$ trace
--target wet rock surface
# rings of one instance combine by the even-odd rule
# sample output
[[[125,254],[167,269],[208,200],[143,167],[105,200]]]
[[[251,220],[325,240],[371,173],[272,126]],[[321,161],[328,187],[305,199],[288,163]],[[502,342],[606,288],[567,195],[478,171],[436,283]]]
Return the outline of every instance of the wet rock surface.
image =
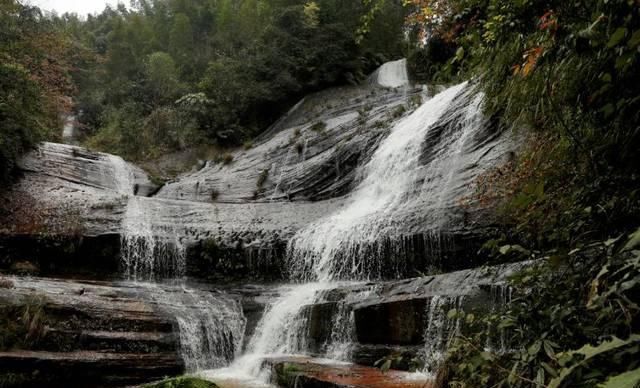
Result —
[[[1,310],[20,308],[36,303],[42,306],[43,325],[40,338],[27,348],[0,352],[0,373],[26,374],[24,386],[121,386],[157,380],[167,376],[181,374],[185,369],[185,363],[182,357],[180,331],[173,303],[181,300],[180,308],[190,318],[189,306],[181,299],[166,299],[156,297],[161,290],[165,292],[181,292],[221,295],[221,291],[189,288],[159,285],[149,288],[143,284],[124,282],[103,282],[37,278],[7,277],[13,287],[0,289],[0,306]],[[229,291],[239,297],[244,292],[249,299],[248,291]],[[86,381],[90,376],[92,383],[88,385]]]
[[[231,152],[227,163],[207,162],[201,169],[181,176],[158,190],[143,171],[117,157],[67,145],[47,143],[25,157],[20,164],[24,178],[10,190],[8,198],[15,208],[30,209],[20,219],[36,219],[8,234],[44,232],[61,235],[77,234],[83,236],[121,235],[126,232],[126,218],[132,216],[131,195],[139,196],[135,203],[151,233],[159,238],[195,248],[194,261],[202,260],[201,243],[208,240],[217,246],[217,256],[192,265],[194,275],[207,267],[209,274],[259,272],[282,273],[284,246],[295,233],[316,221],[345,207],[350,193],[363,179],[363,168],[396,125],[408,119],[412,111],[431,96],[430,88],[406,86],[394,88],[364,85],[329,90],[306,97],[248,148]],[[389,214],[376,241],[363,241],[362,255],[377,254],[387,270],[376,273],[376,277],[389,278],[404,277],[436,267],[448,270],[464,268],[477,264],[460,253],[477,244],[477,231],[488,222],[480,216],[480,209],[461,208],[460,203],[477,174],[507,157],[514,147],[509,135],[499,130],[488,120],[481,120],[472,127],[460,129],[465,120],[479,120],[460,107],[475,104],[473,96],[464,92],[423,141],[420,164],[412,174],[407,205]],[[60,225],[50,225],[53,219]]]
[[[274,378],[278,386],[288,388],[307,387],[316,388],[431,388],[430,381],[423,376],[419,376],[404,372],[392,371],[383,372],[377,368],[365,367],[347,363],[338,363],[327,360],[298,357],[268,359],[266,362],[271,366]]]
[[[423,344],[425,340],[425,328],[428,324],[430,309],[434,298],[446,298],[459,301],[457,306],[468,312],[488,312],[496,303],[501,303],[490,291],[492,287],[506,287],[507,279],[516,272],[534,263],[524,262],[461,271],[382,284],[374,295],[353,305],[358,342],[364,344],[391,345],[416,345]]]

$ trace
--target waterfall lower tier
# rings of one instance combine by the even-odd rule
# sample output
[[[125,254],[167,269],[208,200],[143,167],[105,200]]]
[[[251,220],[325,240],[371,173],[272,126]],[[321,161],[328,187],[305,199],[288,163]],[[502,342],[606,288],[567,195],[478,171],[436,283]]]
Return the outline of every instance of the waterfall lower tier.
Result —
[[[154,284],[144,284],[151,297],[162,309],[177,320],[180,345],[180,352],[185,363],[187,371],[191,372],[225,366],[229,364],[241,351],[245,331],[246,321],[239,302],[223,295],[205,291],[200,291],[183,286],[161,286]]]
[[[131,280],[146,280],[162,278],[182,278],[186,272],[186,248],[181,235],[182,231],[176,223],[166,224],[162,218],[165,213],[163,204],[150,199],[133,196],[128,198],[125,216],[123,220],[121,244],[121,257],[124,274]]]
[[[431,375],[435,375],[441,363],[444,359],[448,346],[455,336],[459,334],[462,322],[457,313],[462,310],[462,304],[464,296],[453,297],[439,296],[434,296],[431,300],[428,306],[426,327],[424,337],[425,347],[421,356],[424,361],[424,372]],[[448,313],[452,311],[456,311],[456,316],[450,317]]]

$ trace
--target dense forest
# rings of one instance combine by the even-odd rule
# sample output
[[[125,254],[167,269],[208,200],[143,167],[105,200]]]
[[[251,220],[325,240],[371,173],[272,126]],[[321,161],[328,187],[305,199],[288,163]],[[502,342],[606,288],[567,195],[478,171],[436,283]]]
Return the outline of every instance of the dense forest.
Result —
[[[304,96],[334,86],[359,85],[385,61],[406,57],[412,80],[429,85],[450,85],[469,80],[477,92],[484,94],[484,114],[502,130],[514,132],[523,144],[510,160],[479,176],[466,203],[485,205],[496,219],[476,255],[489,264],[535,261],[539,263],[509,279],[516,295],[506,307],[479,317],[453,308],[447,314],[466,323],[454,340],[436,377],[436,387],[633,387],[640,379],[640,145],[640,2],[636,0],[403,0],[334,1],[330,0],[139,0],[89,16],[51,14],[14,0],[0,1],[0,180],[4,186],[14,178],[16,160],[42,140],[59,141],[64,118],[74,116],[83,146],[138,162],[149,161],[169,153],[200,147],[217,148],[217,162],[228,163],[223,151],[252,147],[252,141]],[[497,326],[507,334],[506,342],[519,346],[504,353],[490,352],[485,345]],[[395,353],[375,363],[385,370],[413,362]]]
[[[305,94],[334,85],[357,83],[384,61],[403,56],[403,20],[406,12],[398,1],[385,2],[383,9],[372,10],[372,6],[362,2],[306,1],[210,0],[185,1],[143,0],[113,9],[108,7],[98,15],[79,16],[74,14],[54,15],[14,1],[3,2],[2,19],[3,83],[3,118],[11,128],[11,134],[3,134],[2,172],[5,177],[15,156],[37,140],[55,138],[60,114],[76,112],[84,142],[93,148],[122,155],[131,160],[143,160],[196,145],[217,144],[226,147],[246,144]],[[373,12],[385,17],[373,17],[366,37],[357,37],[361,19]],[[24,101],[20,108],[6,102],[14,100]]]

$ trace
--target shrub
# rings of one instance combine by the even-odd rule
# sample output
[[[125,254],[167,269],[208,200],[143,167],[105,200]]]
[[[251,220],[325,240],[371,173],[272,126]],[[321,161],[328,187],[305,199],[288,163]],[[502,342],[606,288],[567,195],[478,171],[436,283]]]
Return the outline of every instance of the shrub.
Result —
[[[269,171],[268,169],[264,169],[259,175],[257,180],[256,185],[258,188],[259,189],[263,187],[267,180],[269,175]]]
[[[210,196],[211,200],[215,202],[219,196],[219,191],[215,189],[212,189]]]
[[[315,132],[322,132],[327,129],[327,124],[323,121],[318,121],[311,126],[310,129]]]
[[[406,107],[403,105],[399,105],[393,110],[392,115],[391,113],[392,118],[396,119],[402,116],[406,111]]]

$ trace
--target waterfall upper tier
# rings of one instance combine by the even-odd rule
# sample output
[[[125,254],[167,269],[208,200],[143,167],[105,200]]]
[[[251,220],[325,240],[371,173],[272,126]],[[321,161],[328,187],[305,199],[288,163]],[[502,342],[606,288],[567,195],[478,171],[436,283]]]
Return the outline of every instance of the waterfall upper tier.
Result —
[[[395,61],[386,63],[374,74],[376,83],[384,87],[396,88],[410,85],[409,84],[409,79],[407,69],[407,64],[406,59],[402,59]]]
[[[483,172],[501,162],[516,146],[510,134],[500,130],[482,116],[482,99],[468,83],[452,87],[433,97],[428,87],[408,87],[401,73],[407,66],[402,60],[384,65],[376,74],[381,85],[402,80],[403,90],[372,84],[328,90],[306,97],[248,148],[231,152],[231,163],[208,162],[200,170],[185,174],[164,186],[151,198],[144,198],[155,190],[142,170],[115,157],[72,146],[47,143],[25,157],[21,164],[24,177],[12,190],[14,198],[32,198],[34,212],[46,214],[50,220],[57,214],[73,215],[79,233],[86,236],[115,235],[128,236],[122,242],[144,271],[188,265],[177,261],[166,264],[151,262],[137,252],[168,252],[173,256],[186,254],[187,247],[202,241],[211,241],[218,250],[252,250],[262,255],[273,252],[282,260],[286,245],[291,239],[289,268],[297,277],[324,280],[375,277],[395,277],[429,265],[418,256],[433,256],[446,249],[447,235],[466,232],[480,217],[477,208],[461,206],[460,200],[472,193],[474,180]],[[380,261],[365,264],[357,259],[371,256],[393,256],[398,263],[382,266]],[[335,266],[342,254],[356,260],[345,266]]]

